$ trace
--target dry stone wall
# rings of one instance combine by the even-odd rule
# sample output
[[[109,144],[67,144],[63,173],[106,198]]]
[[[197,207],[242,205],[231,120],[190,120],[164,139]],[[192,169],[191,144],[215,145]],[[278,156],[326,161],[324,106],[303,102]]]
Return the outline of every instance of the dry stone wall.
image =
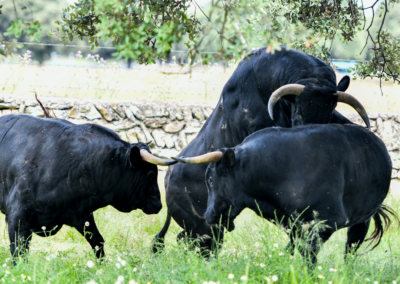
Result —
[[[45,107],[52,109],[57,117],[65,119],[77,124],[86,123],[96,123],[112,129],[119,134],[121,138],[132,143],[152,140],[153,152],[162,156],[168,156],[175,155],[189,143],[197,134],[214,109],[207,105],[195,105],[154,102],[132,102],[116,101],[42,97],[41,101]],[[400,114],[381,114],[369,113],[372,130],[383,140],[389,151],[395,168],[400,169]],[[43,117],[43,112],[33,96],[0,95],[0,114],[5,115],[13,113],[23,113]],[[356,113],[344,113],[350,120],[359,124],[364,124]],[[393,178],[400,179],[400,170],[393,170]]]

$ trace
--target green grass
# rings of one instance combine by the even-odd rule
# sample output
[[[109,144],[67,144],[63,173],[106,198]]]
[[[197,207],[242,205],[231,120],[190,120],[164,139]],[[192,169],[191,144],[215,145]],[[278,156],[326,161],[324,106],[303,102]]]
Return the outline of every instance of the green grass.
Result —
[[[163,253],[154,256],[150,251],[152,237],[161,229],[167,212],[165,206],[159,215],[146,215],[139,210],[126,214],[121,213],[110,207],[104,208],[95,212],[96,221],[105,240],[106,259],[102,264],[98,263],[86,240],[74,229],[64,226],[56,236],[47,238],[33,237],[30,254],[25,260],[20,260],[15,267],[11,265],[8,239],[4,221],[0,225],[3,232],[0,237],[0,279],[8,283],[21,283],[25,274],[25,282],[40,283],[86,283],[93,280],[97,283],[115,283],[121,275],[125,279],[120,283],[128,283],[133,280],[139,283],[200,283],[213,281],[223,283],[267,283],[278,277],[276,283],[354,283],[385,283],[400,282],[400,243],[398,226],[393,226],[385,235],[379,247],[370,253],[362,254],[367,250],[365,244],[359,251],[357,256],[349,256],[347,263],[343,259],[343,255],[346,238],[346,230],[337,231],[324,246],[318,257],[318,263],[316,269],[308,269],[306,264],[297,251],[292,259],[284,249],[288,239],[285,233],[272,224],[256,216],[254,212],[246,209],[236,220],[236,228],[233,232],[226,234],[225,242],[217,257],[207,261],[197,256],[196,252],[187,250],[185,244],[176,242],[176,235],[181,229],[173,222],[167,235],[166,248]],[[400,213],[400,202],[394,198],[388,198],[387,203]],[[88,261],[95,263],[94,267],[88,267]],[[233,279],[227,277],[232,273]],[[33,281],[27,280],[29,275]]]

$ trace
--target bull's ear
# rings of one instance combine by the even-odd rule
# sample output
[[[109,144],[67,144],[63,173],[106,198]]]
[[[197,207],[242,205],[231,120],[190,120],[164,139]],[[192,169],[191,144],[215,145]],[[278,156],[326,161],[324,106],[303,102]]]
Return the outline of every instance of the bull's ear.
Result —
[[[342,92],[346,91],[349,86],[350,82],[350,77],[347,75],[343,77],[340,81],[337,88],[338,91],[342,91]]]
[[[229,168],[234,166],[235,162],[235,155],[234,150],[230,149],[227,149],[224,153],[220,163],[222,165],[225,167]]]
[[[135,146],[131,148],[130,155],[130,161],[133,163],[137,162],[141,160],[140,150],[139,147],[135,147]]]

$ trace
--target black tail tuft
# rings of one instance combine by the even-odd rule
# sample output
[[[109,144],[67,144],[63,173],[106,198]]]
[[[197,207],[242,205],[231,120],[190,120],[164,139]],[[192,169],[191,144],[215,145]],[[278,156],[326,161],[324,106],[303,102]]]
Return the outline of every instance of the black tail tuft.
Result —
[[[44,107],[40,100],[38,99],[37,94],[35,91],[35,97],[37,101],[42,109],[44,114],[44,118],[57,118],[53,110],[51,110],[52,112],[52,116],[50,113],[48,109]]]
[[[373,217],[375,224],[375,228],[373,232],[369,238],[365,240],[370,242],[368,246],[369,246],[375,243],[371,249],[372,250],[377,247],[380,243],[384,233],[387,231],[390,226],[392,222],[389,216],[390,215],[396,219],[398,224],[399,217],[395,211],[387,206],[383,205],[382,205],[380,209],[377,211]]]

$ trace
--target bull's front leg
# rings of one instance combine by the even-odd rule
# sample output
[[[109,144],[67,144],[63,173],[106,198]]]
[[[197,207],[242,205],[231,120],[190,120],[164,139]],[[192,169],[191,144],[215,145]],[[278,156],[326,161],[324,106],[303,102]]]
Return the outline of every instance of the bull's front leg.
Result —
[[[84,220],[83,224],[80,225],[75,227],[85,238],[89,243],[94,251],[97,258],[102,258],[105,256],[104,249],[104,240],[97,227],[94,218],[93,213],[91,213],[86,220],[82,219]]]
[[[8,224],[8,228],[10,243],[10,250],[12,257],[17,258],[25,255],[28,251],[31,238],[30,224],[31,220],[30,216],[23,214],[25,212],[17,212],[14,214],[6,215],[6,219]],[[15,259],[14,264],[15,266]]]

